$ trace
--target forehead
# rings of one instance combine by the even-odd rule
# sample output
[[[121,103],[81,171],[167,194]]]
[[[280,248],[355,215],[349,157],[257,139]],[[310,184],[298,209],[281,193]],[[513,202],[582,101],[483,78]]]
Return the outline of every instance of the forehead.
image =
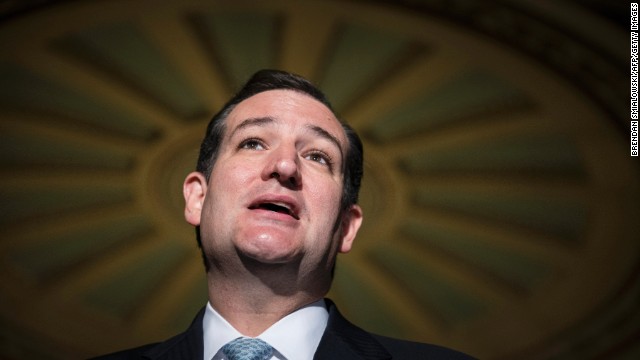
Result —
[[[320,127],[338,139],[344,149],[346,142],[346,136],[339,121],[330,109],[320,102],[307,94],[291,90],[269,90],[254,95],[242,101],[232,110],[227,119],[227,134],[246,119],[266,117],[274,118],[279,123],[283,123],[289,126],[302,128],[310,126]]]

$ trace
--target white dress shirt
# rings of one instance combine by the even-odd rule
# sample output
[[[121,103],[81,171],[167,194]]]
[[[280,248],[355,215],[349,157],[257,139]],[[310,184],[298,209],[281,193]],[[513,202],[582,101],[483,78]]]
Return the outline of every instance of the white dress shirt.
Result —
[[[274,324],[257,337],[269,343],[275,350],[272,359],[285,360],[312,360],[327,324],[328,314],[324,300],[320,300],[299,309],[286,316]],[[225,344],[243,335],[230,325],[208,302],[203,319],[203,333],[204,347],[203,360],[226,360],[226,356],[220,351]]]

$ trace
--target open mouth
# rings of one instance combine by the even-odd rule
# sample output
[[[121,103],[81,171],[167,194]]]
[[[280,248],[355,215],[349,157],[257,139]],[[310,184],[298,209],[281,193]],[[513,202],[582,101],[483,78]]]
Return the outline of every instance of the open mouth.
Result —
[[[266,202],[262,202],[251,206],[250,205],[249,209],[261,209],[289,215],[297,220],[299,219],[296,213],[289,204],[281,203]]]

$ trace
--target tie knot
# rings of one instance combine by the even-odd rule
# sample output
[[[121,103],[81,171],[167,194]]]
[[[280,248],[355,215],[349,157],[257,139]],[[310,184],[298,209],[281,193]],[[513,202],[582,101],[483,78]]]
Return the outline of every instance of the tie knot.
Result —
[[[222,348],[222,352],[226,355],[229,360],[267,360],[272,356],[273,348],[263,340],[255,338],[240,337],[226,344]]]

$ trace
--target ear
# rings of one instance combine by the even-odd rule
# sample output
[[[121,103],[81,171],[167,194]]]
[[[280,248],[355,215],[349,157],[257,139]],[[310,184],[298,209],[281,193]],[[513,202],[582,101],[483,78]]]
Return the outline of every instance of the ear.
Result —
[[[342,240],[341,245],[339,251],[342,253],[346,253],[350,251],[357,233],[362,223],[363,217],[362,209],[358,205],[354,204],[350,208],[343,216],[342,223]]]
[[[199,172],[193,172],[188,174],[183,185],[183,193],[185,201],[185,212],[184,212],[186,221],[190,224],[196,226],[200,225],[201,214],[207,190],[207,182],[203,174]]]

